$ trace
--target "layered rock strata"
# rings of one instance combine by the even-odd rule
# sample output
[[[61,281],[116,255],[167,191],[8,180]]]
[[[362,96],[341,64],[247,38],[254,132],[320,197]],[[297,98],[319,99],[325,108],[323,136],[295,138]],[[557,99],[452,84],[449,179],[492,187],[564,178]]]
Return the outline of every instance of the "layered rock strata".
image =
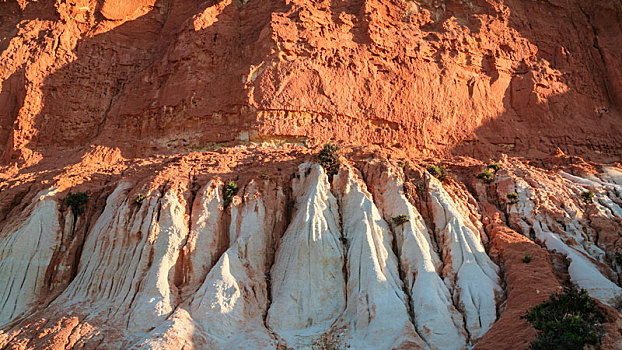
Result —
[[[337,175],[329,176],[320,165],[308,161],[298,166],[290,183],[264,176],[250,177],[232,198],[219,176],[204,181],[202,186],[188,180],[150,187],[143,200],[136,199],[135,184],[125,180],[104,195],[99,215],[75,215],[62,204],[58,189],[53,188],[34,195],[23,219],[3,226],[0,272],[3,284],[0,345],[9,349],[85,346],[89,347],[163,349],[191,346],[198,348],[315,348],[322,347],[463,349],[473,345],[488,348],[498,344],[502,325],[530,329],[517,317],[556,290],[561,282],[537,285],[538,293],[517,294],[529,280],[522,275],[529,266],[519,262],[523,248],[543,263],[535,278],[556,279],[547,251],[564,257],[570,282],[588,291],[592,297],[616,308],[620,301],[618,249],[620,213],[619,170],[616,166],[588,176],[541,170],[514,160],[504,160],[491,185],[475,180],[466,187],[455,178],[441,182],[420,168],[408,166],[408,171],[379,159],[342,165]],[[596,193],[592,203],[583,203],[581,194],[589,188]],[[71,240],[84,239],[81,249],[67,249]],[[507,199],[508,190],[519,193],[518,202]],[[87,228],[83,238],[76,231],[82,224]],[[66,278],[51,284],[50,278]]]

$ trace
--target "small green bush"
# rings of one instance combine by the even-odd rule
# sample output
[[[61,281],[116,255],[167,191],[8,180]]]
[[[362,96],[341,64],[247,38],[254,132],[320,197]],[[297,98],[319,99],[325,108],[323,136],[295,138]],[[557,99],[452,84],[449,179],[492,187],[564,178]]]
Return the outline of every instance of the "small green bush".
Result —
[[[136,196],[136,197],[133,202],[136,205],[141,205],[144,200],[147,197],[142,193],[138,193]]]
[[[80,215],[84,212],[85,206],[88,200],[88,194],[83,192],[79,192],[75,193],[69,192],[65,199],[65,204],[71,208],[75,216]]]
[[[530,349],[540,350],[547,349],[573,349],[582,350],[586,344],[597,345],[600,341],[601,329],[599,325],[604,319],[585,290],[566,289],[563,294],[555,294],[550,296],[549,300],[532,308],[523,318],[528,320],[539,332],[538,336],[530,345]]]
[[[593,203],[593,200],[595,196],[593,192],[589,190],[581,193],[581,198],[584,203],[588,204]]]
[[[441,181],[445,180],[447,175],[447,169],[442,165],[427,165],[427,170],[431,175],[435,177]]]
[[[490,170],[486,169],[477,175],[477,179],[478,178],[482,180],[486,183],[491,183],[494,179],[494,175]]]
[[[524,256],[524,259],[523,257],[522,262],[527,264],[531,262],[532,258],[533,257],[529,254],[527,252]]]
[[[490,169],[493,169],[493,171],[497,172],[500,168],[501,167],[499,163],[493,162],[488,165],[489,170]]]
[[[228,207],[231,202],[232,198],[237,194],[238,190],[238,188],[234,181],[230,181],[225,184],[223,197],[224,203],[224,208]]]
[[[508,199],[510,204],[514,204],[518,202],[518,193],[514,191],[507,194],[507,199]]]
[[[405,214],[402,214],[395,217],[392,217],[391,219],[394,225],[397,226],[401,225],[409,221],[409,216]]]
[[[329,176],[336,175],[338,171],[341,164],[340,159],[339,161],[338,147],[335,145],[329,143],[324,145],[323,149],[319,152],[318,157],[318,162],[325,170]]]

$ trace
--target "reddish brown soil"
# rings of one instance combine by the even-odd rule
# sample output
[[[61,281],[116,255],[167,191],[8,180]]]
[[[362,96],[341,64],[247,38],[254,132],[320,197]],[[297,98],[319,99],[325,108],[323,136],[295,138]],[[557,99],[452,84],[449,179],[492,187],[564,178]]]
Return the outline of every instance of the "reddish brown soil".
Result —
[[[507,348],[507,344],[512,344],[512,348],[521,349],[526,349],[531,341],[535,339],[536,331],[527,321],[521,318],[531,308],[548,299],[551,294],[560,292],[562,288],[556,277],[547,251],[526,237],[507,227],[502,220],[503,214],[491,205],[487,203],[481,206],[485,216],[484,222],[490,238],[490,255],[504,269],[507,297],[503,314],[486,335],[478,342],[477,349],[498,349]],[[533,259],[528,263],[522,262],[527,253]]]

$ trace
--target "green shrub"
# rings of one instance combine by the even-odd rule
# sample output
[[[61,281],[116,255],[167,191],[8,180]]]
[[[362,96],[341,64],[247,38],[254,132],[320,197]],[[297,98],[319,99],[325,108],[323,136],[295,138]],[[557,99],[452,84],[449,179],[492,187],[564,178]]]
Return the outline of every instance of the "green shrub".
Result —
[[[85,206],[88,200],[88,194],[83,192],[79,192],[75,193],[69,192],[65,199],[65,204],[71,208],[75,216],[80,215],[84,212]]]
[[[224,208],[228,207],[231,202],[232,198],[237,194],[238,190],[238,188],[234,181],[230,181],[225,184],[223,197],[224,203]]]
[[[486,169],[477,175],[477,179],[478,178],[482,180],[486,183],[491,183],[494,179],[494,175],[490,170]]]
[[[402,214],[395,217],[392,217],[391,219],[394,225],[397,226],[401,225],[409,221],[409,216],[405,214]]]
[[[597,345],[600,341],[601,329],[599,324],[603,322],[603,317],[598,311],[596,306],[591,300],[586,290],[566,289],[563,294],[555,294],[550,296],[549,300],[532,308],[523,318],[527,319],[539,332],[537,338],[530,345],[530,349],[573,349],[582,350],[586,344]]]
[[[441,165],[427,165],[427,170],[431,175],[435,177],[441,181],[445,180],[447,173],[445,166]]]
[[[522,262],[527,264],[531,262],[532,258],[533,257],[529,254],[527,252],[524,256],[524,259],[523,257]]]
[[[144,200],[147,197],[142,193],[138,193],[136,196],[136,197],[133,202],[136,205],[141,205]]]
[[[595,196],[593,192],[589,190],[581,193],[581,198],[584,203],[588,204],[593,203],[593,200]]]
[[[518,202],[518,193],[514,191],[507,194],[507,199],[508,199],[510,204],[514,204]]]
[[[340,159],[339,161],[338,147],[335,145],[329,143],[324,145],[323,149],[319,152],[318,157],[318,163],[322,166],[329,176],[335,175],[338,171],[341,164]]]
[[[492,170],[496,172],[500,169],[500,164],[495,162],[493,162],[488,165],[489,170],[490,169],[494,169]]]

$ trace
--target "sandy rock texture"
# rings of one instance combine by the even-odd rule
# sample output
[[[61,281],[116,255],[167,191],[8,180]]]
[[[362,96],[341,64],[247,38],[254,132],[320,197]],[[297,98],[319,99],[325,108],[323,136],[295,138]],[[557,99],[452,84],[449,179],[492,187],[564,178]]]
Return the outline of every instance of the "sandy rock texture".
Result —
[[[233,177],[221,172],[213,159],[234,162],[254,153],[248,169],[253,169],[259,158],[274,154],[286,160],[282,147],[264,146],[251,149],[239,148],[233,153],[192,153],[172,162],[159,172],[137,177],[118,176],[123,180],[89,184],[89,203],[82,214],[74,215],[63,202],[63,175],[47,190],[36,192],[18,216],[6,219],[2,229],[0,277],[3,286],[0,333],[0,346],[9,349],[84,347],[163,349],[190,347],[202,349],[294,348],[433,349],[500,348],[510,339],[526,348],[537,332],[519,316],[570,283],[586,289],[608,314],[603,345],[615,347],[618,343],[620,294],[618,245],[620,215],[619,166],[609,166],[587,173],[537,168],[514,158],[503,158],[491,184],[457,172],[441,182],[415,163],[402,164],[382,157],[345,158],[337,174],[329,174],[298,146],[290,149],[301,159],[275,169],[267,166],[258,173],[248,170]],[[588,185],[596,194],[592,203],[582,203],[581,192]],[[509,203],[505,195],[508,190],[520,191],[518,203]],[[556,221],[574,210],[565,227]],[[526,253],[533,257],[530,265],[521,261]],[[613,225],[610,231],[602,230],[603,221]],[[238,192],[229,191],[233,180]],[[394,220],[404,214],[407,221]]]
[[[570,261],[568,272],[572,281],[580,287],[586,289],[596,298],[606,304],[616,307],[622,299],[622,290],[619,285],[619,263],[614,256],[621,248],[619,219],[621,194],[619,185],[587,180],[561,172],[555,175],[546,174],[528,166],[522,165],[508,171],[500,171],[497,184],[498,197],[503,199],[506,205],[509,225],[526,236],[541,241],[546,248],[564,254]],[[583,199],[582,194],[590,190],[586,185],[591,183],[600,194],[590,201]],[[614,229],[604,230],[598,226],[599,220],[606,220]],[[511,190],[518,194],[517,203],[511,203],[507,196]]]
[[[392,222],[392,218],[401,215],[407,215],[409,219],[405,224],[395,225],[395,243],[401,263],[402,275],[411,298],[411,308],[414,314],[414,323],[418,332],[431,348],[456,349],[465,348],[467,337],[462,316],[455,307],[448,286],[444,283],[440,274],[442,266],[436,246],[421,215],[413,204],[407,198],[403,190],[404,180],[395,170],[386,164],[379,163],[372,166],[380,167],[380,171],[372,169],[366,170],[368,182],[372,184],[374,197],[383,211],[386,222]]]
[[[174,0],[0,0],[0,349],[479,349],[528,348],[537,331],[520,316],[566,286],[585,288],[604,314],[602,349],[622,349],[622,3],[618,0]],[[340,164],[333,169],[323,167],[318,152],[329,142],[339,146]],[[88,194],[83,210],[75,213],[67,202],[69,192]],[[476,176],[493,162],[497,168],[486,183]],[[447,167],[447,177],[433,175],[430,165]]]
[[[3,277],[0,283],[2,287],[0,322],[4,324],[21,314],[30,311],[31,306],[44,291],[46,272],[50,265],[54,252],[58,247],[58,239],[57,234],[60,229],[57,214],[57,202],[53,200],[55,189],[39,193],[38,201],[30,206],[31,214],[24,223],[15,223],[21,226],[18,230],[2,235],[2,242],[0,250],[0,269]]]
[[[270,139],[315,143],[331,139],[354,144],[378,144],[392,146],[418,154],[445,154],[487,155],[498,152],[539,157],[560,148],[570,154],[607,162],[621,159],[622,53],[620,44],[622,9],[618,0],[595,1],[447,0],[239,1],[74,0],[42,1],[0,1],[0,148],[4,160],[21,167],[63,160],[49,155],[79,150],[92,144],[119,147],[126,157],[143,155]]]

